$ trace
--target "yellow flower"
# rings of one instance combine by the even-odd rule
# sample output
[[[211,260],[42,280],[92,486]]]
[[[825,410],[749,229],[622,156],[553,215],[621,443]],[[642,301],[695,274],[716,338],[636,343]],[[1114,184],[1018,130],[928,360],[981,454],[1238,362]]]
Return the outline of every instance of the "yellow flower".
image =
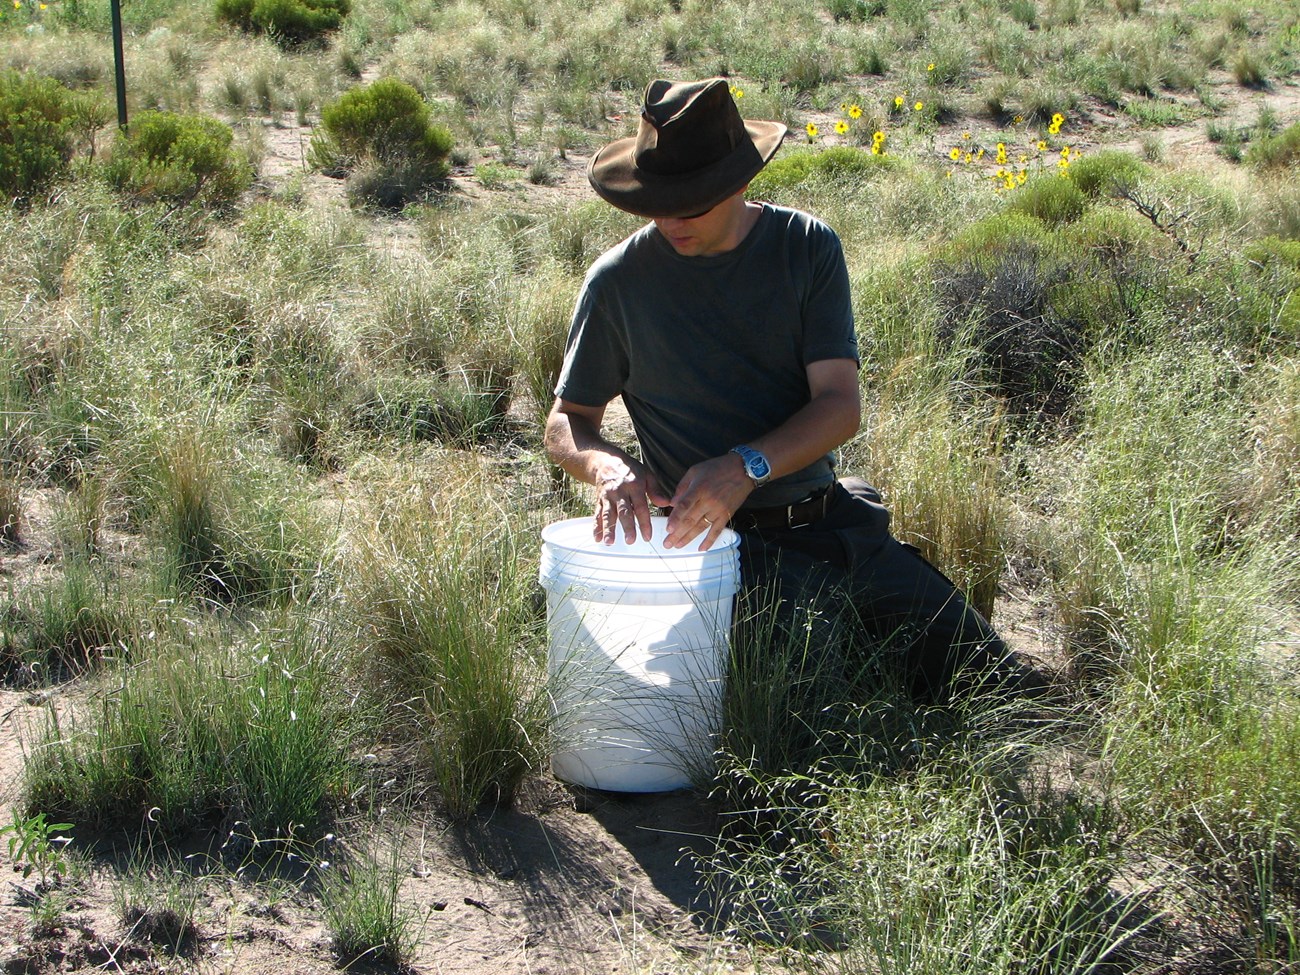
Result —
[[[964,156],[963,162],[967,164],[971,164],[973,159],[971,152],[966,152]]]
[[[862,113],[861,107],[857,103],[849,105],[848,112],[850,118],[857,119],[861,117]]]
[[[818,127],[814,123],[810,122],[806,125],[806,132],[809,138],[812,139],[817,137],[819,133]]]
[[[874,143],[870,152],[874,155],[881,155],[880,143]]]
[[[1061,125],[1064,121],[1064,116],[1060,113],[1054,113],[1051,119],[1052,124]]]
[[[1040,151],[1045,151],[1048,147],[1048,143],[1044,140],[1039,140],[1037,143],[1037,149]]]
[[[927,67],[927,72],[933,72],[936,66],[934,62],[930,62]]]
[[[885,141],[886,137],[883,131],[878,130],[873,133],[873,143],[877,145],[881,144]]]
[[[901,109],[904,104],[904,100],[901,95],[895,97],[894,101],[894,105],[895,109]],[[17,4],[17,0],[15,0],[16,6]]]
[[[972,133],[968,131],[964,131],[962,134],[962,138],[965,140],[968,140],[972,138]]]
[[[924,106],[924,102],[917,100],[913,107],[915,111],[921,111]]]
[[[744,94],[743,90],[736,86],[730,86],[730,92],[734,99],[738,99],[743,98]]]
[[[981,161],[984,155],[985,151],[982,147],[976,152],[976,161]]]
[[[953,147],[949,153],[949,158],[955,161],[959,160],[962,154],[960,149],[957,147]]]
[[[841,111],[848,111],[848,102],[841,102],[839,107]]]
[[[848,123],[842,120],[838,120],[835,124],[834,128],[836,133],[843,136],[848,130]]]
[[[1026,182],[1027,178],[1027,172],[1024,170],[1020,170],[1016,175],[1016,181],[1018,185],[1022,185]]]
[[[1048,128],[1049,134],[1053,135],[1057,135],[1060,130],[1060,124],[1053,122]]]
[[[1071,154],[1071,149],[1068,145],[1061,148],[1061,157],[1064,159],[1068,159]]]
[[[22,4],[20,0],[13,0],[13,6],[15,10],[21,9]]]

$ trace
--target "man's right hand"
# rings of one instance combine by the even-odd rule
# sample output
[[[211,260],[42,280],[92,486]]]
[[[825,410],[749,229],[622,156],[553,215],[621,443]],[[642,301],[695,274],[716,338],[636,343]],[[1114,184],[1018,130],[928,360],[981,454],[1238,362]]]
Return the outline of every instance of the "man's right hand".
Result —
[[[544,440],[549,458],[577,479],[596,485],[597,491],[593,536],[596,541],[613,545],[620,524],[627,544],[635,543],[638,533],[646,541],[651,539],[650,504],[666,506],[670,499],[653,475],[642,463],[600,436],[605,406],[591,407],[557,399],[548,417]]]
[[[644,540],[650,540],[652,534],[650,504],[665,506],[669,501],[653,474],[641,464],[611,455],[598,472],[596,483],[597,492],[593,536],[596,541],[609,545],[614,543],[619,526],[623,528],[624,540],[629,544],[635,542],[638,535]]]

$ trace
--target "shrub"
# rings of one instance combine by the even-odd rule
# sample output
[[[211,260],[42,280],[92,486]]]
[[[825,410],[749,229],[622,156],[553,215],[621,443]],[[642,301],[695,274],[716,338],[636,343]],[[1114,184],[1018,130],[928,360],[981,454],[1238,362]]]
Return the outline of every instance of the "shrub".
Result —
[[[1300,165],[1300,122],[1274,135],[1267,135],[1252,145],[1247,155],[1247,161],[1257,169],[1280,169]]]
[[[1053,292],[1069,277],[1069,270],[1053,254],[1042,223],[1010,213],[1004,218],[976,223],[949,247],[950,255],[936,261],[932,278],[942,311],[938,332],[942,348],[967,352],[967,381],[1003,396],[1012,414],[1031,419],[1060,415],[1070,404],[1084,347],[1082,323],[1059,314],[1053,304]]]
[[[1134,182],[1149,171],[1148,166],[1130,153],[1118,150],[1103,150],[1093,154],[1084,155],[1073,161],[1068,170],[1071,181],[1087,196],[1093,198],[1112,195],[1117,187]]]
[[[351,9],[350,0],[217,0],[216,11],[217,18],[249,31],[265,33],[286,44],[296,44],[311,40],[338,28]]]
[[[76,101],[75,96],[52,79],[22,75],[15,71],[0,73],[0,192],[7,198],[25,198],[45,187],[65,171],[72,156],[73,146],[71,131]]]
[[[447,128],[431,123],[429,109],[415,88],[397,79],[383,78],[368,86],[352,89],[322,111],[323,134],[314,139],[310,155],[315,166],[332,175],[353,172],[365,178],[356,185],[358,196],[384,206],[397,207],[419,196],[448,175],[452,138]]]
[[[1031,179],[1012,197],[1009,206],[1013,210],[1025,213],[1053,225],[1071,222],[1082,216],[1087,206],[1087,198],[1083,192],[1073,181],[1053,175]]]
[[[820,151],[807,151],[792,153],[773,160],[751,181],[748,195],[752,198],[768,198],[783,191],[813,180],[861,180],[883,171],[893,164],[891,157],[874,154],[865,150],[843,145]]]
[[[137,115],[128,131],[119,134],[106,172],[110,182],[118,189],[145,201],[196,202],[215,208],[228,208],[252,182],[251,166],[232,147],[233,136],[229,127],[214,118],[195,114],[180,114],[162,111],[147,111]]]

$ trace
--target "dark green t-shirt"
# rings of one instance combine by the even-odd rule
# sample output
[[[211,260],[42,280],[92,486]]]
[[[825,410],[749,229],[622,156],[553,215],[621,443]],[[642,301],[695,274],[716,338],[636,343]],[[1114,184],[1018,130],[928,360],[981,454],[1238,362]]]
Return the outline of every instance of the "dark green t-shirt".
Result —
[[[583,406],[603,406],[621,393],[645,461],[670,493],[688,468],[775,429],[809,401],[806,365],[826,358],[858,359],[848,277],[838,237],[825,223],[800,211],[765,204],[756,224],[738,247],[721,255],[683,258],[651,223],[601,256],[589,270],[575,309],[557,396]],[[834,480],[834,456],[830,453],[804,469],[763,486],[750,497],[747,507],[787,505]]]

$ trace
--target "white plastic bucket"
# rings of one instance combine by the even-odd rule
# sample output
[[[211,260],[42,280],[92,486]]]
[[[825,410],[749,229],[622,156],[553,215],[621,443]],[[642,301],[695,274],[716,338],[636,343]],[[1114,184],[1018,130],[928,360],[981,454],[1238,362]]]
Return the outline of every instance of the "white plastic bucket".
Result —
[[[552,771],[561,780],[595,789],[630,792],[659,792],[683,788],[698,774],[712,768],[715,737],[719,730],[733,598],[739,586],[739,536],[728,528],[708,551],[698,552],[698,540],[682,550],[663,548],[667,518],[653,517],[651,541],[623,542],[621,529],[613,546],[593,541],[590,517],[556,522],[543,529],[540,580],[548,595],[548,668],[551,681],[556,746],[552,756]]]

